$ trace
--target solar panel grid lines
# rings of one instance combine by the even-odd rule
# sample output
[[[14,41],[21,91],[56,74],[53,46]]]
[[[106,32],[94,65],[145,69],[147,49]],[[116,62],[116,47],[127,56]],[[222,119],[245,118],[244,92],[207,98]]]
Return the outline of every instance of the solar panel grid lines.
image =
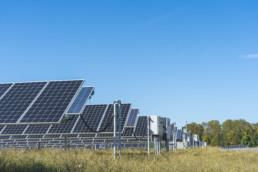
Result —
[[[24,112],[32,102],[47,82],[32,82],[30,83],[15,83],[12,87],[5,95],[0,101],[0,115],[1,113],[0,120],[0,125],[16,124],[17,121]]]
[[[4,130],[6,126],[0,126],[0,134],[1,134],[3,130]]]
[[[112,119],[114,117],[112,117],[114,113],[114,108],[113,104],[109,104],[109,106],[106,113],[101,125],[100,130],[103,130],[105,126],[107,126]],[[127,117],[129,114],[131,106],[131,104],[121,104],[121,113],[122,123],[121,121],[122,128],[121,126],[122,130],[121,132],[123,132],[123,131]],[[106,132],[113,132],[113,122],[111,122],[111,124],[107,127]],[[118,125],[119,125],[117,121],[117,128],[118,130]],[[118,107],[117,109],[117,115],[118,113]]]
[[[147,134],[147,116],[139,116],[138,118],[136,127],[134,132],[135,134],[135,136],[146,136]]]
[[[99,105],[86,105],[84,110],[82,114],[83,118],[85,119],[87,123],[93,130],[97,130],[97,128],[105,110],[107,105],[105,104],[101,104]],[[77,134],[84,133],[92,133],[85,125],[83,121],[83,120],[80,119],[77,123],[73,131],[73,133],[79,133]]]
[[[106,113],[107,113],[108,107],[110,106],[107,105],[105,109],[105,111],[104,111],[98,126],[97,129],[97,131],[100,131],[100,128]]]
[[[68,120],[64,122],[62,122],[57,125],[52,125],[48,132],[48,134],[62,134],[69,133],[67,134],[71,133],[71,132],[74,127],[74,125],[79,117],[80,116],[74,116],[74,118],[70,120]]]
[[[132,136],[133,132],[133,128],[125,128],[124,133],[123,131],[122,136]]]
[[[81,114],[83,111],[86,105],[87,101],[91,95],[95,87],[82,87],[80,91],[73,102],[68,111],[67,114],[72,114],[70,115],[77,114]]]
[[[43,138],[44,135],[28,135],[27,139],[35,138],[39,138],[39,139]]]
[[[0,84],[0,99],[1,101],[2,97],[4,97],[5,94],[11,89],[14,84],[15,83],[4,83],[6,84],[2,83],[4,84]]]
[[[59,135],[44,135],[43,139],[44,137],[44,139],[47,138],[45,139],[52,138],[60,138],[62,136],[58,134]]]
[[[37,95],[27,108],[20,117],[17,121],[16,123],[19,123],[24,116],[29,110],[37,99],[42,93],[45,89],[49,83],[50,82],[46,82],[46,83]]]
[[[64,114],[65,114],[69,107],[75,97],[76,94],[83,83],[83,80],[72,80],[68,81],[50,81],[48,85],[29,110],[21,120],[20,123],[25,124],[35,123],[46,124],[56,124],[60,122]]]
[[[76,123],[75,121],[73,128],[71,129],[71,133],[73,133],[75,128],[76,127],[78,122],[79,122],[80,119],[81,121],[81,116],[80,116],[76,119]]]
[[[29,126],[30,125],[27,125],[22,134],[23,136],[25,132]]]
[[[139,109],[131,109],[131,110],[127,123],[126,127],[134,127],[135,122],[138,114],[139,113]]]
[[[24,134],[29,134],[27,135],[34,134],[46,134],[51,125],[28,125],[28,128],[25,130]]]
[[[4,129],[1,133],[1,135],[17,135],[17,134],[21,135],[27,127],[27,125],[9,125],[4,128]]]

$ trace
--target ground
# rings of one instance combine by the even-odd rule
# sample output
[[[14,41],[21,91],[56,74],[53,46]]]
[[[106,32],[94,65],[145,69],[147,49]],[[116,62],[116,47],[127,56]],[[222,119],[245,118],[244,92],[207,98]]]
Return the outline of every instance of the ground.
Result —
[[[253,172],[258,171],[258,152],[254,151],[223,151],[219,148],[190,148],[183,150],[178,150],[175,152],[163,153],[160,155],[154,157],[153,153],[148,157],[146,150],[123,150],[121,158],[113,159],[113,154],[112,150],[101,150],[97,151],[89,150],[72,150],[68,151],[58,150],[0,150],[0,171],[133,171],[131,172],[140,171],[157,171],[161,172],[166,171],[220,171],[231,172],[240,171],[244,171]]]

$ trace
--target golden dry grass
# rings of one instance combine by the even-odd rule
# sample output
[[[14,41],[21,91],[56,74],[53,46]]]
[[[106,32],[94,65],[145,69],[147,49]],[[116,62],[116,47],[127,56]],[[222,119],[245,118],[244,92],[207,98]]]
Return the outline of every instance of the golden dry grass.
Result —
[[[217,148],[197,148],[193,149],[178,150],[177,152],[164,153],[158,156],[151,155],[149,158],[144,150],[124,150],[121,159],[113,160],[112,150],[99,151],[83,150],[73,150],[69,151],[55,150],[43,150],[37,151],[29,150],[0,150],[0,171],[69,171],[133,171],[131,172],[140,171],[157,171],[159,172],[168,171],[223,171],[227,172],[244,171],[253,172],[258,171],[258,152],[236,152],[232,151],[224,152]]]

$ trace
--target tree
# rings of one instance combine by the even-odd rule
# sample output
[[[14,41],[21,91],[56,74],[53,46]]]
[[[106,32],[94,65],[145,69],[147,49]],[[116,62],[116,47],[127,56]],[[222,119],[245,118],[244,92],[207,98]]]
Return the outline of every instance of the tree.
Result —
[[[204,141],[208,142],[207,143],[212,145],[213,146],[220,146],[221,144],[221,127],[219,121],[215,120],[212,120],[207,123],[203,123],[204,130],[203,135]]]
[[[191,132],[191,134],[197,134],[202,141],[202,136],[204,129],[202,125],[200,124],[198,124],[194,122],[191,123],[186,125],[187,131]]]
[[[244,145],[252,146],[251,139],[251,134],[250,136],[247,132],[243,132],[242,141],[241,139],[241,144]]]

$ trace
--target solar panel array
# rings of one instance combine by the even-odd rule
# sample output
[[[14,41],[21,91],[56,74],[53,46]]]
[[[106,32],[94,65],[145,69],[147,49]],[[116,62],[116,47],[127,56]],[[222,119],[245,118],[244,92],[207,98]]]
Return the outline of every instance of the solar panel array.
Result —
[[[35,82],[13,83],[0,84],[0,147],[4,147],[9,145],[22,146],[29,146],[39,142],[43,144],[56,145],[64,143],[64,138],[69,138],[75,145],[85,144],[109,142],[113,145],[113,124],[114,104],[86,105],[87,101],[94,93],[94,87],[82,87],[83,80],[69,80],[67,81],[51,81]],[[134,131],[137,136],[145,136],[147,121],[147,117],[140,117],[136,121],[140,109],[131,109],[131,104],[121,104],[121,109],[122,137],[134,139]],[[86,123],[89,127],[86,126],[79,114],[81,114]],[[117,119],[117,131],[119,125]],[[102,131],[96,135],[96,131]]]
[[[59,123],[63,115],[72,101],[76,96],[76,94],[80,89],[83,83],[83,80],[70,80],[68,81],[54,81],[34,82],[14,83],[0,84],[0,93],[1,97],[0,102],[0,125],[17,124],[42,124]]]

